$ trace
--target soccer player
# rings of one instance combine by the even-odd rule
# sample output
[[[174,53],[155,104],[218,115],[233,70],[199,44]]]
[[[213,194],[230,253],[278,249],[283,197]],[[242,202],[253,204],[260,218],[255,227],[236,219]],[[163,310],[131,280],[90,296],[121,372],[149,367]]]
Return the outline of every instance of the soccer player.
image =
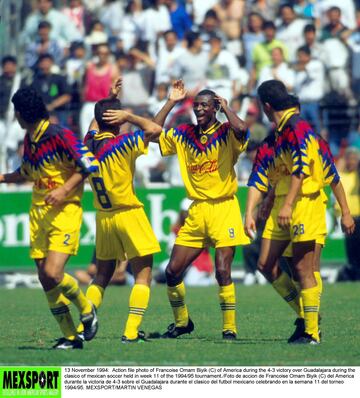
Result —
[[[324,174],[323,161],[320,154],[318,141],[310,125],[299,117],[297,107],[298,103],[297,99],[289,95],[283,83],[270,79],[259,86],[258,94],[265,113],[270,121],[274,122],[276,126],[273,161],[275,196],[274,204],[264,230],[261,251],[259,261],[259,269],[273,270],[276,262],[290,242],[292,242],[293,258],[291,266],[294,277],[299,283],[300,297],[303,302],[305,331],[293,342],[300,344],[319,344],[318,314],[320,303],[320,287],[315,278],[313,271],[313,259],[315,252],[315,242],[326,234],[326,226],[322,190],[324,183]]]
[[[76,255],[78,249],[82,212],[80,202],[83,190],[83,180],[98,167],[96,159],[71,131],[49,122],[49,114],[39,94],[33,88],[24,88],[17,91],[12,98],[16,117],[21,127],[26,130],[24,142],[24,154],[20,168],[12,173],[0,175],[0,182],[11,183],[27,180],[33,182],[32,205],[30,211],[30,256],[34,259],[37,266],[39,278],[42,285],[52,313],[59,325],[64,337],[60,338],[53,348],[60,349],[80,349],[84,346],[77,334],[68,306],[71,301],[79,310],[86,340],[91,340],[97,332],[97,319],[95,309],[80,289],[76,280],[64,271],[65,265],[71,255]]]
[[[122,343],[137,343],[145,340],[144,332],[139,332],[139,328],[149,301],[153,254],[160,251],[160,247],[144,211],[143,205],[136,196],[134,189],[133,182],[135,171],[135,161],[141,155],[147,153],[149,140],[154,135],[159,135],[162,130],[160,126],[150,120],[134,115],[121,109],[121,103],[117,98],[121,85],[121,79],[118,79],[108,98],[98,101],[95,106],[95,118],[92,122],[85,138],[85,143],[95,155],[100,165],[99,173],[91,175],[89,179],[94,195],[94,205],[97,210],[96,219],[96,252],[97,272],[93,282],[85,294],[98,309],[103,301],[104,292],[114,272],[117,260],[129,259],[135,280],[129,299],[129,313],[122,339]],[[140,130],[126,134],[121,134],[119,130],[120,125],[127,122],[137,126]],[[116,117],[109,115],[110,110],[115,111]]]
[[[187,195],[193,202],[190,207],[188,216],[176,239],[166,271],[166,277],[168,288],[168,296],[174,315],[175,323],[170,324],[167,331],[163,334],[163,338],[174,338],[193,331],[195,326],[190,318],[185,300],[185,287],[183,281],[184,272],[205,247],[211,246],[215,247],[215,260],[216,278],[219,285],[219,299],[223,317],[222,335],[224,339],[234,340],[237,334],[235,314],[235,287],[231,278],[231,268],[236,246],[249,243],[243,228],[238,200],[235,195],[237,190],[237,182],[234,166],[241,152],[245,151],[249,137],[249,133],[245,123],[230,109],[225,99],[218,96],[211,90],[201,90],[194,99],[193,108],[198,124],[185,124],[162,132],[158,140],[162,156],[177,155]],[[174,84],[167,102],[154,119],[159,124],[163,126],[167,116],[175,105],[186,97],[186,91],[182,82],[178,81]],[[222,124],[216,118],[216,114],[220,109],[229,120]]]
[[[249,189],[245,220],[245,232],[249,235],[256,231],[256,224],[253,216],[256,205],[267,195],[265,202],[269,202],[265,205],[271,211],[273,199],[273,190],[270,184],[277,178],[272,174],[276,171],[273,166],[275,135],[270,135],[263,142],[259,148],[254,162],[253,169],[248,182]],[[259,269],[272,285],[276,291],[290,306],[296,313],[298,317],[295,322],[296,328],[294,333],[288,340],[289,343],[293,342],[304,333],[304,313],[302,303],[297,290],[299,285],[285,272],[280,269],[278,262],[274,262],[271,269]],[[323,161],[324,185],[330,185],[339,203],[342,213],[342,224],[343,228],[346,233],[353,233],[354,221],[350,215],[344,191],[335,166],[333,158],[327,143],[320,135],[316,135],[319,145],[319,152]],[[321,251],[325,241],[325,236],[316,239],[315,251],[313,261],[313,269],[314,275],[320,290],[320,296],[322,293],[322,280],[320,274],[320,259]],[[282,255],[290,261],[292,256],[291,243],[286,249]],[[322,192],[324,198],[323,203],[323,211],[326,212],[327,196]],[[265,211],[265,220],[268,216],[270,211]]]

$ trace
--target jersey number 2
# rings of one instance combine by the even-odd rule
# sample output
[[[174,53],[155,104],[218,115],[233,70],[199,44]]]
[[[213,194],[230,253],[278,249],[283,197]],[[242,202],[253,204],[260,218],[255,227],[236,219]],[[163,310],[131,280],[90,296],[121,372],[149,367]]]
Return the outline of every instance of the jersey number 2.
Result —
[[[111,202],[107,194],[103,179],[100,177],[92,177],[92,181],[94,188],[95,189],[98,201],[102,207],[102,208],[107,209],[111,208],[112,206]]]

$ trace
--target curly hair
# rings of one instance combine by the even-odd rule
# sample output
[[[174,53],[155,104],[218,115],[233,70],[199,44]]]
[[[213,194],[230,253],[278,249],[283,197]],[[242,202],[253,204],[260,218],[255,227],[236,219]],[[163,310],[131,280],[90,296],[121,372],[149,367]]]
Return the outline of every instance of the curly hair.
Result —
[[[34,88],[30,87],[25,87],[18,90],[13,96],[11,100],[14,105],[15,110],[19,113],[22,119],[26,122],[32,124],[40,120],[49,118],[49,114],[41,96]]]

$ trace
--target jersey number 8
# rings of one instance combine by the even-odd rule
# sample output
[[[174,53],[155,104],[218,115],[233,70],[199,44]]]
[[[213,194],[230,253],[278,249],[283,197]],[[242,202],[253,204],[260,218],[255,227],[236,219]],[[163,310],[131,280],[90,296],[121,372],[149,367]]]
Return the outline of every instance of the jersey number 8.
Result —
[[[92,177],[92,181],[94,189],[95,189],[98,201],[102,207],[102,208],[107,209],[111,208],[112,206],[111,202],[107,194],[103,179],[100,177]]]

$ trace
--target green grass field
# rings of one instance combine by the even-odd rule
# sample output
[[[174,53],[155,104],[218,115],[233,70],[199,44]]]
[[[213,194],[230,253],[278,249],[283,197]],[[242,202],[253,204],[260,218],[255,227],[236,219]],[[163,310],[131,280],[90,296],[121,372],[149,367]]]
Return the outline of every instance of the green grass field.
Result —
[[[293,330],[294,315],[288,307],[275,293],[270,286],[237,287],[238,329],[238,340],[233,342],[224,342],[221,338],[221,315],[217,298],[217,288],[188,288],[187,300],[191,316],[195,324],[195,332],[176,340],[153,340],[149,343],[129,345],[121,345],[120,340],[127,314],[127,303],[130,287],[112,287],[107,290],[103,306],[99,312],[100,328],[96,338],[85,345],[83,350],[60,352],[50,349],[53,339],[59,336],[57,326],[50,313],[44,296],[41,290],[22,289],[10,290],[0,289],[1,310],[0,321],[0,365],[121,365],[315,365],[360,365],[360,283],[349,284],[325,285],[321,310],[323,318],[321,328],[324,337],[320,346],[292,346],[287,344],[286,340]],[[168,302],[165,288],[157,286],[153,288],[150,306],[142,327],[146,332],[163,331],[172,320],[172,315]]]

